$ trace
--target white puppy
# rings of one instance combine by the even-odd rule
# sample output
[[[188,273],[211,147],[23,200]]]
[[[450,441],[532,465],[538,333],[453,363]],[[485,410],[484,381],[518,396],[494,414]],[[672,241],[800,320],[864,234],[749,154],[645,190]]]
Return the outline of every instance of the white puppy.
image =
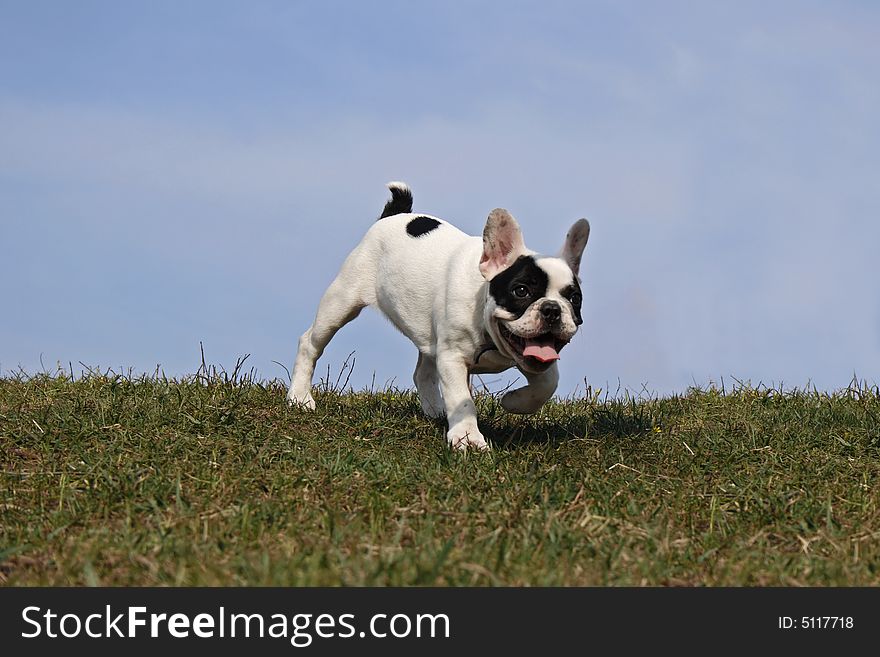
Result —
[[[441,219],[412,212],[412,193],[404,183],[395,182],[388,185],[392,195],[381,216],[347,258],[320,302],[313,325],[300,337],[288,399],[291,404],[314,410],[315,403],[310,391],[315,364],[334,334],[367,306],[378,307],[400,331],[414,343],[419,353],[414,379],[424,412],[431,417],[447,416],[448,424],[447,441],[454,449],[489,447],[478,427],[476,410],[469,386],[471,374],[499,372],[516,366],[523,374],[528,384],[505,394],[500,403],[512,413],[535,413],[553,394],[557,388],[559,351],[571,340],[581,323],[581,292],[577,273],[590,230],[588,221],[580,218],[569,230],[559,257],[541,256],[526,248],[518,222],[504,209],[494,209],[489,215],[482,238],[467,235]]]

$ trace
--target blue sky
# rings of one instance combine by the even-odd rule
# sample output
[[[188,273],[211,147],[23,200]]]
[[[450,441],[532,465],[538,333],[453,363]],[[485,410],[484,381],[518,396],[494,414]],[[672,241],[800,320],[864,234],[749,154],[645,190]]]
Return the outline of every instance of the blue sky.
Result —
[[[196,370],[201,340],[210,361],[229,366],[243,353],[264,378],[287,376],[273,361],[291,364],[297,338],[310,322],[321,294],[344,258],[383,207],[386,181],[404,179],[414,189],[416,210],[437,214],[478,235],[491,208],[505,206],[519,219],[530,248],[553,253],[574,219],[588,217],[593,229],[583,265],[586,324],[563,354],[561,395],[592,386],[668,392],[733,377],[758,383],[841,388],[855,375],[876,383],[880,366],[880,284],[875,270],[880,236],[880,40],[880,6],[867,2],[638,3],[634,2],[30,2],[0,2],[0,367],[4,372],[69,362],[178,375]],[[377,314],[367,312],[339,333],[317,368],[336,372],[348,353],[357,352],[353,385],[410,385],[415,349]],[[495,388],[510,378],[488,377]]]

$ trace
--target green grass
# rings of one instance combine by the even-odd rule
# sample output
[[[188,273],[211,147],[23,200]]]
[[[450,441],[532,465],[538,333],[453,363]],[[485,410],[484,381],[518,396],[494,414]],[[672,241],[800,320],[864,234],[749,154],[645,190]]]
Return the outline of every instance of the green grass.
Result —
[[[538,416],[508,416],[490,394],[478,397],[481,428],[496,447],[489,453],[452,454],[445,446],[443,425],[422,417],[416,396],[408,391],[338,394],[327,386],[316,394],[319,410],[312,414],[286,408],[283,384],[205,371],[184,380],[93,373],[74,380],[62,374],[0,378],[0,582],[16,585],[880,585],[880,395],[864,383],[834,394],[740,386],[725,393],[713,388],[661,399],[591,397],[548,404]]]

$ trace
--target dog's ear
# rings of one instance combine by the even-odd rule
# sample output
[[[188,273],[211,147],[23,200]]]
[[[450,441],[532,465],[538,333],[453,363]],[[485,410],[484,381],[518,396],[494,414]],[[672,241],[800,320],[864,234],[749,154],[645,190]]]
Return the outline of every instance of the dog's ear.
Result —
[[[560,258],[564,259],[569,265],[576,277],[578,276],[582,254],[589,238],[590,230],[590,224],[586,219],[582,218],[575,222],[567,233],[564,244],[560,252]]]
[[[496,208],[489,214],[483,234],[483,252],[479,263],[480,272],[487,281],[508,267],[521,255],[526,251],[520,227],[511,214],[506,209]]]

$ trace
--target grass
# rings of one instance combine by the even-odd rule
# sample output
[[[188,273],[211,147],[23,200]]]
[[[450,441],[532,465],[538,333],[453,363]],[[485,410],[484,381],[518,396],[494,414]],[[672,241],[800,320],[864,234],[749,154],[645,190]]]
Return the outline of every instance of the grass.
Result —
[[[495,447],[491,453],[459,455],[446,450],[443,424],[423,418],[414,393],[394,390],[340,394],[326,385],[315,394],[320,409],[313,414],[286,408],[284,384],[206,369],[182,380],[93,372],[74,379],[63,373],[0,378],[0,581],[10,585],[880,585],[880,395],[877,388],[857,383],[835,394],[738,385],[734,390],[696,389],[669,398],[589,397],[551,403],[537,416],[508,416],[490,394],[478,396],[481,427]]]

